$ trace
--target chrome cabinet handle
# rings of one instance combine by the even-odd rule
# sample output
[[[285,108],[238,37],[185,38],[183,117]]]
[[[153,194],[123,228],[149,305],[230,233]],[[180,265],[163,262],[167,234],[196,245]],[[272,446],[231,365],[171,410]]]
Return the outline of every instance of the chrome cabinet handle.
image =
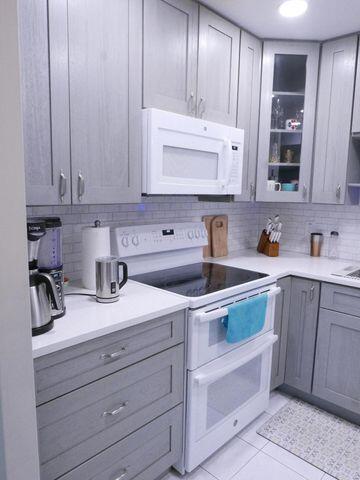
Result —
[[[115,416],[119,414],[128,404],[127,400],[126,402],[124,402],[116,409],[112,411],[107,411],[103,412],[102,416],[104,417],[109,416]]]
[[[200,99],[198,107],[198,115],[201,119],[206,109],[206,102],[204,97],[200,97]],[[202,105],[202,109],[201,111],[201,107]]]
[[[303,187],[303,198],[306,198],[307,196],[307,192],[308,192],[306,184],[304,184]]]
[[[60,170],[60,183],[59,187],[60,197],[60,201],[62,202],[64,201],[64,197],[66,193],[67,183],[67,179],[63,171],[64,170]]]
[[[100,359],[105,360],[110,360],[115,359],[119,357],[127,350],[128,346],[127,345],[123,345],[125,346],[120,347],[120,350],[116,352],[109,354],[111,353],[104,353],[100,355]]]
[[[250,198],[256,199],[255,198],[255,192],[256,194],[255,185],[252,183],[250,183]]]
[[[188,112],[191,114],[195,112],[195,106],[196,108],[195,101],[195,95],[193,91],[191,91],[190,94],[188,105]]]
[[[113,480],[122,480],[126,476],[128,472],[127,468],[124,468],[118,477],[117,477]]]
[[[341,193],[341,186],[342,185],[338,184],[336,190],[336,195],[337,199],[340,199]]]
[[[83,176],[81,172],[79,170],[78,177],[78,197],[79,201],[81,201],[85,191],[85,181]]]
[[[313,301],[314,299],[315,290],[315,286],[313,284],[310,289],[310,301]]]

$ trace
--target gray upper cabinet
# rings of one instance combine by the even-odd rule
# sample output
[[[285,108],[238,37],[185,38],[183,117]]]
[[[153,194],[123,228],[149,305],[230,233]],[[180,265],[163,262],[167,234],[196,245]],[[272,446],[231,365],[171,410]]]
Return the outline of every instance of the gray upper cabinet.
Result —
[[[319,318],[319,325],[314,376],[313,393],[317,396],[355,413],[360,415],[360,318],[358,317],[321,308]]]
[[[19,0],[20,50],[22,77],[22,96],[24,150],[26,174],[26,200],[29,205],[71,204],[69,122],[67,39],[67,0]]]
[[[287,344],[288,326],[290,310],[291,286],[291,277],[287,277],[279,280],[276,285],[281,288],[281,292],[276,299],[274,325],[274,332],[278,337],[278,341],[274,344],[272,361],[271,382],[271,390],[272,390],[283,384],[285,380],[285,369]]]
[[[241,195],[236,196],[234,200],[241,201],[255,200],[256,170],[258,134],[259,109],[260,93],[261,71],[262,41],[242,30],[241,35],[240,56],[239,79],[238,112],[237,123],[238,128],[244,129],[243,181]]]
[[[263,52],[263,60],[259,133],[257,183],[257,190],[256,199],[262,201],[293,202],[307,202],[309,198],[309,188],[313,147],[319,49],[319,44],[308,42],[265,41]]]
[[[291,303],[289,317],[286,363],[285,383],[304,392],[311,393],[314,360],[319,302],[320,286],[319,282],[298,278],[293,278],[291,290]]]
[[[355,87],[355,91],[353,111],[352,131],[353,135],[355,135],[359,136],[360,134],[360,51],[358,51],[357,64],[356,82]]]
[[[154,107],[182,114],[195,114],[196,106],[197,71],[198,27],[198,4],[191,0],[145,0],[144,5],[144,69],[143,102],[144,107]]]
[[[71,135],[72,182],[72,203],[114,203],[139,201],[141,190],[141,143],[140,139],[141,123],[141,91],[142,35],[141,0],[108,0],[105,6],[102,0],[68,0],[70,113]]]
[[[347,167],[348,160],[355,74],[357,43],[357,35],[347,37],[325,43],[322,48],[321,64],[319,86],[316,131],[312,199],[313,203],[344,203],[346,190]]]
[[[204,7],[200,5],[199,26],[198,82],[197,108],[198,116],[205,119],[236,127],[237,107],[238,77],[240,32],[239,28]]]

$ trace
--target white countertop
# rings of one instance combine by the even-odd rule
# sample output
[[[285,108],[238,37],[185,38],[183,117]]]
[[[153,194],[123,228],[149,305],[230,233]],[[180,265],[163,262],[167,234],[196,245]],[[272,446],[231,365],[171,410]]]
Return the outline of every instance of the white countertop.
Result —
[[[320,281],[334,283],[353,287],[360,288],[360,280],[347,279],[332,274],[348,266],[357,264],[349,260],[332,260],[326,257],[312,257],[307,255],[282,251],[278,257],[269,257],[263,254],[258,253],[253,249],[249,249],[232,254],[227,257],[223,257],[215,259],[208,259],[206,260],[235,267],[247,269],[269,274],[272,280],[276,281],[277,279],[291,275],[296,276],[303,277]]]
[[[129,280],[120,293],[120,301],[109,304],[99,304],[94,298],[85,296],[66,296],[66,303],[67,310],[65,316],[56,320],[53,329],[45,334],[33,337],[32,341],[34,358],[44,355],[123,329],[187,308],[189,304],[187,298]],[[84,289],[65,287],[67,292],[74,291],[92,293]]]

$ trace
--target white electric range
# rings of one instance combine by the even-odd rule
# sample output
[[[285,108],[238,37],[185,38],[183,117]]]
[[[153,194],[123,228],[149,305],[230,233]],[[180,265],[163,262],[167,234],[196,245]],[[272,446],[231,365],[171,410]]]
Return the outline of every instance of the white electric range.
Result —
[[[273,333],[275,297],[281,291],[265,274],[219,264],[203,261],[203,246],[207,245],[207,233],[203,222],[117,227],[112,232],[112,252],[128,264],[129,274],[133,280],[186,297],[190,304],[187,322],[187,348],[186,363],[187,369],[185,434],[184,457],[176,467],[182,473],[191,471],[265,410],[269,400],[272,347],[277,338]],[[268,296],[265,324],[260,332],[240,343],[232,344],[226,342],[226,330],[222,321],[227,315],[227,306],[264,293]]]

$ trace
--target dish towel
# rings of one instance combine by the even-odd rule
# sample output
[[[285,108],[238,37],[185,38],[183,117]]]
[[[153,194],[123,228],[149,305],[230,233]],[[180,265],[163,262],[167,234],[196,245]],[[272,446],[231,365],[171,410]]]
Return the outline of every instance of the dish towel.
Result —
[[[227,330],[226,339],[227,343],[237,343],[251,337],[263,329],[265,322],[268,297],[267,293],[265,293],[234,304],[228,307],[228,316],[222,320],[224,326]]]

